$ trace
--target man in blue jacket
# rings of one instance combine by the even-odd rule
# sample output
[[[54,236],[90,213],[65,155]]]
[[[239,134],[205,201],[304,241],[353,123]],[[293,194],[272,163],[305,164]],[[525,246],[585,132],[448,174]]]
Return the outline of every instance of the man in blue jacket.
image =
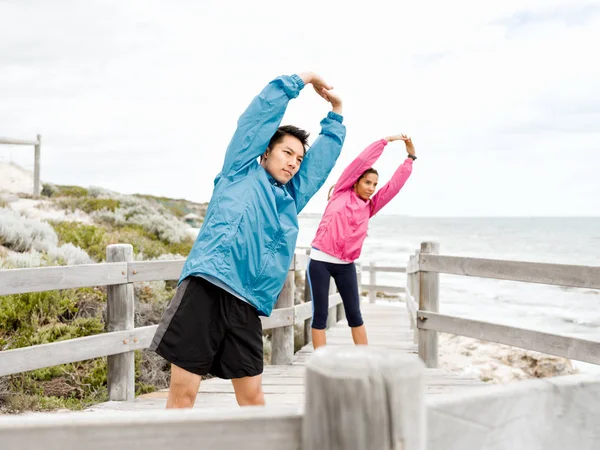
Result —
[[[223,166],[214,183],[214,191],[200,232],[184,266],[176,293],[162,318],[150,348],[171,363],[171,380],[167,408],[193,407],[202,376],[209,373],[220,378],[231,379],[239,405],[261,405],[265,403],[262,388],[263,354],[262,327],[259,315],[269,316],[281,290],[293,258],[298,231],[298,214],[324,183],[340,154],[346,133],[342,120],[342,103],[340,98],[322,78],[312,72],[276,77],[254,99],[239,119],[235,133],[227,149]],[[306,152],[308,133],[295,126],[279,126],[290,99],[296,98],[306,84],[311,84],[317,93],[331,104],[332,109],[321,122],[321,131],[310,150]]]

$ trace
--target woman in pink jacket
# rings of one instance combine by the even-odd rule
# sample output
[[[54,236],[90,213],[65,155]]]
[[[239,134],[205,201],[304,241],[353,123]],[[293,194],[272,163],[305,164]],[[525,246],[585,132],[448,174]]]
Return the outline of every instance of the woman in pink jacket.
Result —
[[[312,340],[315,349],[326,344],[325,330],[327,321],[329,288],[330,278],[333,277],[343,302],[347,320],[352,332],[352,336],[355,344],[367,345],[367,334],[361,314],[356,270],[354,262],[360,255],[363,243],[367,233],[369,219],[379,212],[401,189],[411,174],[413,162],[416,158],[413,144],[410,138],[402,134],[379,140],[370,145],[345,169],[335,186],[313,241],[307,273],[313,304]],[[404,140],[408,156],[395,172],[391,179],[373,196],[378,183],[378,172],[370,166],[380,157],[387,143],[398,140]]]

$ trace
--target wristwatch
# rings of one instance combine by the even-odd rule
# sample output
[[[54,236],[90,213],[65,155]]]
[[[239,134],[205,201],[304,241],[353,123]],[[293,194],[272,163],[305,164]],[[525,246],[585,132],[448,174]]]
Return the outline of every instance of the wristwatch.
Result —
[[[413,161],[417,159],[417,157],[413,155],[409,154],[408,153],[407,157],[413,160]]]

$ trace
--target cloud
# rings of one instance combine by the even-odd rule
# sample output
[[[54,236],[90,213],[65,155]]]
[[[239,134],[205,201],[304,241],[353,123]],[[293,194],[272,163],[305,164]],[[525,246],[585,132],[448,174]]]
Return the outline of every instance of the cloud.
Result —
[[[309,0],[301,6],[269,0],[257,4],[239,1],[85,1],[53,1],[0,2],[0,135],[26,138],[42,133],[42,178],[59,183],[100,185],[125,192],[145,192],[206,201],[238,117],[252,97],[275,75],[313,69],[331,81],[343,96],[348,137],[342,155],[324,187],[307,207],[308,212],[323,211],[327,188],[362,148],[384,135],[405,131],[413,135],[420,157],[403,193],[383,211],[417,215],[514,214],[594,214],[595,206],[574,191],[600,195],[600,181],[587,179],[589,165],[600,164],[596,126],[600,101],[600,67],[595,64],[595,43],[600,41],[600,17],[596,3],[576,7],[566,0],[508,0],[501,2],[437,1],[397,3],[375,0],[367,4]],[[313,140],[319,133],[318,123],[329,107],[308,90],[290,104],[284,120],[310,130]],[[404,157],[400,144],[390,146],[376,165],[384,182]],[[569,162],[573,180],[566,189],[552,181],[563,176],[565,146],[590,153]],[[12,158],[31,166],[30,153],[0,146],[0,159]],[[532,181],[542,151],[547,172]],[[540,194],[534,202],[521,200],[532,189]],[[519,155],[520,168],[506,155]],[[511,172],[509,184],[501,176]]]
[[[570,27],[587,25],[596,16],[600,13],[600,5],[596,3],[578,4],[567,4],[552,8],[547,8],[535,10],[524,10],[516,11],[508,17],[492,21],[491,25],[498,25],[506,27],[507,31],[510,36],[514,36],[516,32],[524,28],[533,27],[552,22],[562,24]]]

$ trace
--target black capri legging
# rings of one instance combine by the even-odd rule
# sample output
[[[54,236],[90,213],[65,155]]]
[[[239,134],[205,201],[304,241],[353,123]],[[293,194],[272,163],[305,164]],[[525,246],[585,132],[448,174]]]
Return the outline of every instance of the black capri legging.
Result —
[[[333,277],[343,302],[347,320],[350,327],[357,327],[363,325],[363,321],[360,309],[360,300],[358,290],[356,268],[354,263],[342,264],[338,264],[319,261],[310,259],[307,269],[307,274],[313,305],[313,315],[312,328],[321,330],[326,328],[328,313],[328,300],[329,294],[330,278]]]

